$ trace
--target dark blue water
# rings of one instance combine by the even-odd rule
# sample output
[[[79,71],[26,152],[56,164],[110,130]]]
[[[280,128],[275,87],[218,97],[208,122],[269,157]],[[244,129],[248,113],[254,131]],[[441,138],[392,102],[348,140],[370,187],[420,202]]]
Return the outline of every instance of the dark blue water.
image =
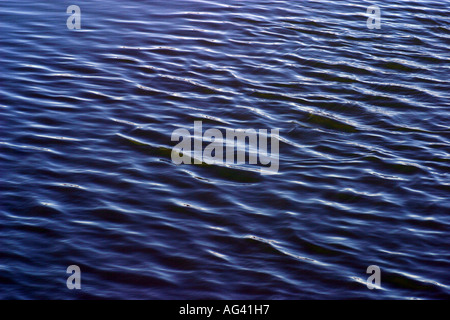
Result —
[[[378,299],[438,299],[450,297],[450,213],[449,51],[450,39],[449,1],[287,1],[118,1],[0,1],[0,299],[89,299],[93,298],[154,299],[320,299],[351,298]],[[231,128],[280,129],[280,167],[277,175],[261,175],[250,166],[237,169],[222,165],[176,165],[171,161],[172,131],[181,127],[190,130],[197,119],[207,128]],[[82,272],[82,289],[74,292],[66,288],[67,266],[78,265]],[[73,4],[81,6],[81,30],[68,30],[66,8]],[[367,29],[366,9],[375,3],[381,7],[381,29]],[[381,290],[369,290],[366,285],[368,265],[381,267]]]

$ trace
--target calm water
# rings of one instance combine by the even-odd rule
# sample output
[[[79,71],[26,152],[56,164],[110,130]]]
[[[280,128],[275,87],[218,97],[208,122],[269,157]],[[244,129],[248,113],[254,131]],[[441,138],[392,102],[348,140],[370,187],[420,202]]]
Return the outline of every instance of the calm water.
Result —
[[[143,299],[319,299],[348,298],[385,299],[430,299],[450,297],[449,211],[450,207],[449,51],[450,39],[449,1],[394,1],[381,4],[381,30],[368,30],[365,13],[370,1],[118,1],[0,1],[0,7],[0,179],[0,298],[54,299],[134,298]],[[219,165],[174,165],[170,156],[172,131],[179,128],[193,129],[194,120],[202,120],[205,128],[231,128],[280,129],[280,169],[278,175],[262,176],[250,167],[237,169]],[[82,269],[82,291],[71,291],[66,288],[66,268],[74,263]],[[74,4],[81,6],[81,31],[67,30],[67,6]],[[380,266],[382,290],[369,290],[366,285],[368,265]]]

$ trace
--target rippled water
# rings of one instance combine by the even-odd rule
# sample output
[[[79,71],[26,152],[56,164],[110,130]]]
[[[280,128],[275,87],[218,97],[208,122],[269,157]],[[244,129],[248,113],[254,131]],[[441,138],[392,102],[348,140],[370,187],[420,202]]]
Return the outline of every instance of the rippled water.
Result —
[[[93,298],[208,299],[449,298],[450,157],[449,100],[450,25],[448,1],[393,1],[381,3],[381,29],[367,29],[366,8],[375,3],[363,1],[118,1],[80,1],[82,30],[66,29],[67,7],[76,1],[0,1],[0,9],[0,124],[0,298]],[[268,176],[243,168],[236,170],[222,165],[174,165],[170,156],[172,131],[178,128],[192,129],[194,120],[202,120],[205,128],[280,128],[280,173]],[[66,288],[66,268],[74,263],[82,269],[82,291],[71,291]],[[381,267],[381,291],[366,288],[368,265]]]

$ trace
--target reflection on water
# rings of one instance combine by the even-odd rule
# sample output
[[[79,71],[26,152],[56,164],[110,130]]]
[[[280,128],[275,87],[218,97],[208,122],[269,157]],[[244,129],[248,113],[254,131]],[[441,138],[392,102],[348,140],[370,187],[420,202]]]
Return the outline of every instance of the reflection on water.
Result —
[[[367,28],[367,2],[293,1],[87,1],[81,2],[81,30],[69,30],[66,25],[68,1],[0,1],[0,51],[2,70],[0,77],[0,186],[0,298],[139,298],[162,299],[180,298],[259,299],[343,298],[448,298],[450,293],[448,240],[450,135],[448,93],[450,21],[448,1],[395,1],[381,5],[381,29]],[[171,133],[178,128],[192,129],[193,121],[202,121],[205,129],[280,128],[280,169],[277,175],[262,175],[248,166],[237,168],[220,165],[175,165],[171,159]],[[66,268],[77,264],[82,270],[82,290],[72,292],[66,288]],[[380,266],[382,290],[369,290],[365,283],[367,266]]]

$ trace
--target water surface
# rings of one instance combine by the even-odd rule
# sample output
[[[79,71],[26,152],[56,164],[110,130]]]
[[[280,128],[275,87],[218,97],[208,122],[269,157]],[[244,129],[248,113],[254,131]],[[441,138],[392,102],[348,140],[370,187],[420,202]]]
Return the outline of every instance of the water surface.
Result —
[[[449,257],[450,201],[449,56],[450,28],[449,1],[395,1],[374,3],[365,1],[121,1],[0,1],[0,178],[0,298],[7,299],[136,299],[438,299],[450,297]],[[234,170],[225,166],[173,165],[170,156],[172,131],[178,128],[192,129],[196,120],[202,120],[205,128],[231,128],[280,129],[280,169],[277,175],[263,176],[248,167]],[[71,291],[66,288],[66,267],[75,264],[82,269],[82,291]],[[74,4],[81,6],[82,28],[76,31],[66,28],[67,6]],[[366,27],[366,8],[378,3],[382,14],[381,30]],[[380,266],[382,290],[369,290],[366,286],[368,265]]]

